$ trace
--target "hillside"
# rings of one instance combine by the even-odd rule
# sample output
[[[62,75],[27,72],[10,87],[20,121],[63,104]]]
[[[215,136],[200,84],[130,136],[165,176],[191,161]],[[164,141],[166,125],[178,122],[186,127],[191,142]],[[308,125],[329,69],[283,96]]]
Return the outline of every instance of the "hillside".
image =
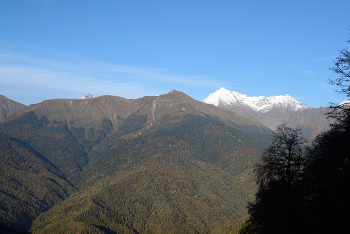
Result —
[[[261,125],[244,118],[230,111],[197,101],[180,92],[172,91],[167,94],[159,96],[130,100],[119,97],[107,96],[85,99],[63,99],[49,100],[24,108],[0,125],[0,130],[10,137],[20,140],[36,151],[49,163],[54,166],[62,178],[73,184],[79,191],[71,195],[64,201],[41,215],[34,221],[31,231],[35,233],[59,233],[64,231],[95,233],[186,233],[190,232],[209,233],[223,228],[246,214],[245,207],[248,200],[253,197],[255,189],[252,167],[258,160],[259,150],[269,142],[271,131]]]
[[[12,100],[2,95],[0,95],[0,122],[7,118],[18,111],[26,107],[25,105]]]
[[[41,155],[38,152],[22,141],[4,134],[0,130],[0,210],[0,219],[15,228],[25,229],[29,229],[32,221],[41,213],[47,210],[62,201],[77,190],[71,183],[67,182],[57,168],[50,163]]]

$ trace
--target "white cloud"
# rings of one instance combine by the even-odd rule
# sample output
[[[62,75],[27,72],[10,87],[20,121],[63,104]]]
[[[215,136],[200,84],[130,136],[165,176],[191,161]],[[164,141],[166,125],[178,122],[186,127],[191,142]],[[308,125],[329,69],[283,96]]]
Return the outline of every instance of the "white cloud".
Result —
[[[134,67],[89,60],[67,58],[64,60],[45,59],[8,53],[0,53],[0,93],[4,94],[9,91],[9,87],[18,93],[20,89],[28,93],[32,90],[36,90],[36,96],[41,100],[57,97],[64,93],[70,96],[64,98],[73,98],[72,95],[79,97],[85,94],[91,93],[96,96],[103,95],[113,95],[122,96],[128,98],[138,98],[147,95],[153,95],[165,93],[172,89],[176,89],[180,90],[197,87],[205,87],[220,86],[219,82],[211,81],[206,77],[202,76],[186,76],[167,74],[168,70]],[[53,97],[47,97],[51,93]],[[45,94],[46,96],[38,97]]]
[[[316,76],[316,74],[312,71],[308,70],[310,71],[303,71],[304,74],[310,76]]]

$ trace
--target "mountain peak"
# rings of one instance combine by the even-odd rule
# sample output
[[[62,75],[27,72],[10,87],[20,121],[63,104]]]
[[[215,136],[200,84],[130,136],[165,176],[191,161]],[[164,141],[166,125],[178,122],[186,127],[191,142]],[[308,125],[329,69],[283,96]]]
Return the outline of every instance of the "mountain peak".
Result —
[[[350,105],[350,101],[348,100],[343,100],[342,102],[337,105],[340,106],[346,106]]]
[[[272,96],[268,97],[264,96],[254,97],[247,97],[249,96],[234,91],[230,91],[224,88],[220,88],[220,89],[213,93],[208,96],[203,102],[208,104],[212,104],[216,106],[228,106],[235,105],[248,107],[256,111],[260,112],[265,113],[276,107],[281,108],[288,108],[292,110],[297,110],[301,109],[310,108],[308,106],[300,102],[296,99],[287,94],[285,96],[279,95],[281,96]]]
[[[83,99],[94,98],[96,97],[91,94],[86,94],[88,95],[84,95],[84,96],[80,98]]]

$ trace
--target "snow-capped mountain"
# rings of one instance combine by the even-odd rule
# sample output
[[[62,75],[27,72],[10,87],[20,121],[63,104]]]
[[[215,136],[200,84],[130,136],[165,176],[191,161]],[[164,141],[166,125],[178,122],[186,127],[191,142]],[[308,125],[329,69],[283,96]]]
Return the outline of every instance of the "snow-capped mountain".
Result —
[[[94,98],[96,97],[91,94],[86,94],[88,95],[83,95],[85,96],[81,97],[81,99]]]
[[[224,88],[221,88],[207,97],[203,102],[208,104],[212,104],[222,108],[231,110],[242,116],[264,125],[275,131],[277,126],[283,123],[285,123],[290,126],[294,127],[298,126],[302,128],[305,135],[310,139],[315,137],[319,133],[328,129],[329,127],[329,123],[325,115],[327,109],[323,107],[316,108],[312,108],[302,103],[296,99],[288,95],[282,96],[264,97],[266,96],[252,97],[248,97],[248,96],[234,91],[230,91]]]
[[[337,105],[342,106],[349,106],[350,105],[350,101],[349,100],[345,100],[343,101],[339,104]]]
[[[264,96],[254,97],[249,97],[246,95],[233,91],[232,92],[224,88],[222,88],[209,95],[203,102],[209,104],[213,104],[216,106],[233,106],[231,105],[240,106],[244,106],[252,109],[259,112],[265,113],[275,108],[287,108],[291,110],[300,110],[310,108],[306,105],[300,102],[296,99],[292,97],[287,94],[284,96],[280,96],[268,97]]]

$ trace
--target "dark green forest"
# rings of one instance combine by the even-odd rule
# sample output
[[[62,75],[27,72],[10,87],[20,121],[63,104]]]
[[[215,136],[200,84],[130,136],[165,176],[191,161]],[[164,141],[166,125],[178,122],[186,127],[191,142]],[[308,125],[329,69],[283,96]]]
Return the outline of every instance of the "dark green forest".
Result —
[[[301,133],[301,129],[294,129],[282,124],[273,136],[271,145],[264,149],[261,162],[255,166],[256,181],[258,188],[254,202],[250,202],[248,206],[248,218],[239,233],[346,233],[350,233],[350,226],[349,222],[350,216],[350,198],[350,107],[348,103],[338,105],[332,105],[329,109],[328,117],[334,120],[329,131],[319,134],[311,144],[307,144]],[[337,91],[348,98],[350,97],[350,51],[343,49],[334,66],[331,70],[338,74],[339,78],[329,82],[337,87]]]
[[[47,114],[39,108],[40,115],[33,108],[0,123],[1,143],[1,201],[0,206],[3,231],[14,230],[35,233],[210,233],[219,231],[236,222],[241,223],[247,213],[245,207],[247,202],[252,199],[256,188],[251,168],[258,162],[259,152],[269,142],[272,132],[262,126],[238,117],[233,117],[225,111],[214,114],[211,106],[204,106],[202,112],[192,106],[204,104],[197,103],[180,93],[172,92],[171,95],[164,95],[164,105],[161,98],[148,97],[134,102],[135,110],[122,113],[114,118],[100,118],[100,123],[96,128],[96,120],[93,120],[94,125],[80,124],[77,118],[73,122],[65,120],[63,115],[52,114],[51,110],[65,105],[45,106],[44,110],[50,110]],[[188,111],[186,114],[181,108],[169,106],[170,99],[177,105],[185,105]],[[154,102],[158,101],[159,112],[149,112]]]

